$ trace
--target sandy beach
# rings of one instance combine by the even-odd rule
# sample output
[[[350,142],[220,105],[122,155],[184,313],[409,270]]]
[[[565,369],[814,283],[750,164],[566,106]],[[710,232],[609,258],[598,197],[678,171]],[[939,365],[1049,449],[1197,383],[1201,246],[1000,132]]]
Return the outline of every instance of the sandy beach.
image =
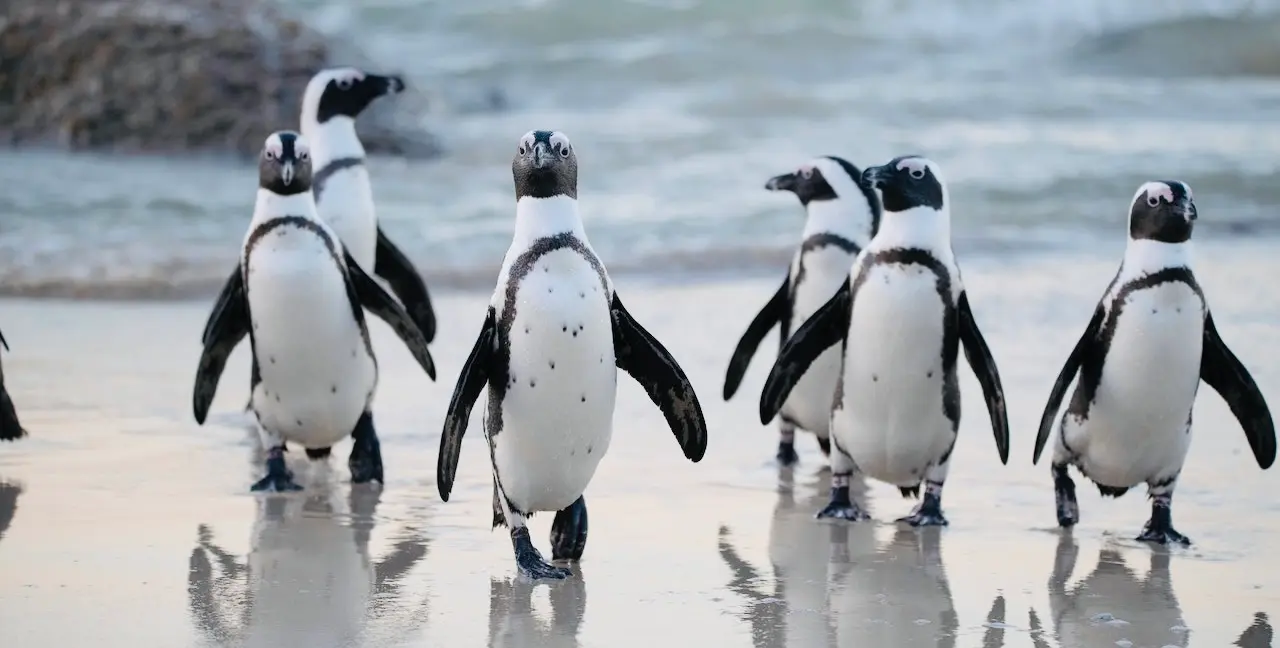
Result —
[[[236,350],[206,426],[195,425],[188,404],[207,301],[133,303],[7,300],[0,302],[4,331],[14,351],[5,357],[5,374],[31,438],[0,447],[0,646],[676,646],[773,647],[846,646],[1063,647],[1268,646],[1280,596],[1276,475],[1258,470],[1238,426],[1216,394],[1203,387],[1196,409],[1195,442],[1174,501],[1175,524],[1197,543],[1190,549],[1156,550],[1132,540],[1149,513],[1141,488],[1116,502],[1081,481],[1082,523],[1066,535],[1055,528],[1048,467],[1030,465],[1034,427],[1053,379],[1114,270],[1120,242],[1091,256],[961,259],[973,307],[1002,371],[1014,433],[1010,466],[1000,466],[976,380],[962,368],[964,418],[957,455],[943,500],[952,526],[919,532],[892,524],[913,505],[887,486],[872,484],[862,494],[877,522],[857,525],[819,523],[812,518],[826,496],[826,477],[812,437],[799,439],[802,464],[784,475],[771,464],[776,432],[757,423],[755,403],[776,344],[766,341],[735,401],[719,399],[725,363],[744,325],[773,290],[774,278],[670,286],[626,275],[614,278],[632,313],[669,347],[698,388],[712,433],[706,458],[698,465],[684,460],[656,408],[630,379],[622,379],[613,445],[590,487],[591,537],[578,575],[564,583],[531,585],[517,577],[506,533],[489,530],[489,473],[478,413],[471,425],[451,503],[440,503],[433,476],[440,426],[454,380],[480,322],[487,293],[439,294],[441,332],[433,348],[441,380],[430,383],[381,321],[372,326],[383,375],[375,407],[389,480],[383,491],[350,485],[341,446],[329,470],[308,472],[304,494],[256,497],[247,491],[260,466],[244,403],[248,373],[247,346]],[[1236,243],[1201,246],[1199,274],[1224,337],[1279,407],[1277,293],[1250,273],[1275,274],[1267,246]],[[534,541],[546,552],[550,515],[533,518]]]

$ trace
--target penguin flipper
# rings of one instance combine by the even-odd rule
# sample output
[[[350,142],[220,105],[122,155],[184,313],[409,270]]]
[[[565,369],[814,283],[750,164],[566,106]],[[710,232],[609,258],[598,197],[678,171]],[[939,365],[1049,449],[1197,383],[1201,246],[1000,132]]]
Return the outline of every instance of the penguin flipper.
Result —
[[[492,372],[492,363],[497,335],[496,315],[494,307],[490,307],[475,343],[461,371],[449,404],[441,436],[437,467],[437,485],[441,500],[447,502],[455,478],[462,442],[474,404],[487,383]],[[495,480],[495,502],[497,489]]]
[[[704,456],[707,443],[707,426],[695,390],[678,363],[658,340],[636,321],[626,309],[615,290],[611,305],[612,331],[616,366],[626,372],[642,386],[654,404],[660,408],[686,457],[696,463]]]
[[[846,339],[852,312],[853,294],[850,281],[846,280],[832,297],[800,326],[782,347],[766,381],[760,400],[759,409],[761,424],[767,424],[775,417],[792,390],[812,364],[825,350]]]
[[[193,411],[196,421],[201,425],[205,420],[211,403],[216,393],[218,383],[231,353],[243,338],[248,335],[251,327],[249,308],[244,289],[243,276],[238,272],[232,276],[212,312],[203,351],[199,361],[193,392]]]
[[[215,301],[215,307],[210,313],[204,329],[202,333],[201,341],[202,345],[207,345],[212,332],[217,315],[219,310],[229,297],[236,283],[241,280],[241,269],[238,263],[226,281],[220,293]]]
[[[27,436],[27,432],[21,425],[17,416],[15,407],[4,385],[2,363],[0,363],[0,441],[13,441]],[[0,334],[0,344],[8,350],[7,342],[5,342],[2,334]]]
[[[956,307],[960,340],[964,348],[965,356],[982,388],[991,420],[997,448],[1002,464],[1007,464],[1010,440],[1007,410],[1001,381],[995,361],[987,344],[973,316],[966,292],[961,291]]]
[[[378,226],[375,256],[374,273],[386,280],[391,289],[422,333],[428,343],[432,342],[436,334],[437,322],[427,287],[420,275],[407,257],[385,234]]]
[[[1210,313],[1206,312],[1200,373],[1201,379],[1217,392],[1226,402],[1244,430],[1258,465],[1265,470],[1273,464],[1277,450],[1274,423],[1264,398],[1249,372],[1230,350],[1219,336]]]
[[[1105,313],[1103,306],[1099,303],[1092,318],[1062,367],[1049,396],[1041,419],[1033,453],[1033,465],[1036,464],[1049,438],[1059,408],[1065,396],[1066,391],[1079,369],[1084,358],[1096,345],[1097,337],[1102,325]]]
[[[734,351],[727,369],[723,393],[724,400],[730,400],[739,387],[751,360],[759,345],[774,325],[781,322],[789,306],[790,275],[789,272],[782,285],[750,323]]]
[[[347,268],[349,296],[356,305],[361,306],[387,323],[408,348],[425,372],[433,381],[437,378],[434,363],[427,346],[427,341],[423,333],[410,317],[403,307],[374,280],[363,271],[347,250],[343,251]],[[356,306],[354,316],[360,318],[361,314]]]

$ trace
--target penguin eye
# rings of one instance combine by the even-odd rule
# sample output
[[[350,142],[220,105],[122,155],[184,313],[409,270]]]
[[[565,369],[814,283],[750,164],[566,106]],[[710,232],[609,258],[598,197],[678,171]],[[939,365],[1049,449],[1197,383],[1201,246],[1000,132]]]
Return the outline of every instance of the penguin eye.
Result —
[[[1149,196],[1147,200],[1148,205],[1152,207],[1158,206],[1160,202],[1159,198],[1155,196]]]
[[[801,169],[801,177],[806,180],[810,179],[813,174],[813,170],[809,168]]]
[[[352,80],[349,78],[339,78],[336,82],[337,88],[344,90],[350,89],[352,85]]]
[[[561,145],[558,149],[560,154],[562,158],[566,158],[569,156],[570,150],[567,145]]]
[[[521,155],[525,155],[526,153],[526,148],[524,144],[521,144],[518,148],[518,154]]]
[[[924,178],[925,174],[924,170],[920,169],[912,169],[910,172],[910,176],[915,179],[919,180]]]
[[[270,160],[274,160],[278,157],[274,150],[269,149],[265,151],[265,155],[266,159]]]
[[[298,157],[299,161],[305,161],[309,160],[309,152],[305,151],[298,151]]]

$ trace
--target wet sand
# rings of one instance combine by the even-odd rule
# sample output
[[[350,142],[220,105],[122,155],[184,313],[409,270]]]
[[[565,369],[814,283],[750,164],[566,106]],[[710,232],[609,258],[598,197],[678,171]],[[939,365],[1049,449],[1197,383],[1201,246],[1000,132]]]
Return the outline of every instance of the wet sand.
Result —
[[[390,479],[384,490],[350,486],[345,461],[350,444],[336,447],[330,470],[309,472],[306,493],[256,497],[247,490],[260,469],[256,440],[240,410],[248,384],[247,344],[232,357],[208,423],[198,428],[190,415],[190,389],[207,302],[143,303],[0,300],[3,329],[14,351],[5,357],[6,379],[32,438],[0,447],[0,646],[655,646],[1224,647],[1270,646],[1271,620],[1280,615],[1280,501],[1274,494],[1276,474],[1258,471],[1240,429],[1216,393],[1202,387],[1191,454],[1174,501],[1174,524],[1197,543],[1192,549],[1154,550],[1133,540],[1150,510],[1141,489],[1106,502],[1078,476],[1083,523],[1065,535],[1055,528],[1048,467],[1029,463],[1036,425],[1048,389],[1115,269],[1119,243],[1099,256],[962,260],[973,308],[1002,371],[1014,433],[1010,466],[1000,466],[978,385],[967,368],[961,370],[965,418],[943,502],[952,526],[919,532],[892,524],[913,505],[890,487],[873,483],[862,494],[877,522],[857,525],[815,522],[828,485],[813,438],[800,437],[801,466],[783,475],[770,464],[777,432],[756,422],[756,400],[777,342],[768,338],[734,401],[719,399],[725,365],[739,335],[781,278],[663,287],[631,277],[614,278],[630,309],[680,360],[698,389],[712,431],[708,453],[699,465],[683,459],[660,414],[634,382],[622,379],[613,444],[588,491],[592,531],[579,575],[564,583],[531,585],[517,577],[507,535],[490,529],[488,461],[477,413],[466,441],[451,503],[440,503],[433,478],[439,430],[455,377],[482,319],[486,293],[440,294],[441,333],[433,349],[441,380],[431,384],[381,321],[372,327],[383,375],[375,409]],[[1199,274],[1222,334],[1280,412],[1280,294],[1250,273],[1276,276],[1269,244],[1201,246]],[[550,515],[533,518],[534,541],[547,553]]]

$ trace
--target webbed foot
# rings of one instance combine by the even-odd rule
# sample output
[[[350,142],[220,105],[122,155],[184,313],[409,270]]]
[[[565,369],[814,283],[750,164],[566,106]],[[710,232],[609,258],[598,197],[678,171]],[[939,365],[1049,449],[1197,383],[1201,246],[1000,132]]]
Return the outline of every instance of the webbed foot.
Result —
[[[373,425],[371,412],[366,411],[361,416],[356,425],[352,435],[354,442],[348,462],[353,484],[360,484],[375,481],[385,485],[382,459],[380,449],[380,443]]]
[[[794,465],[798,462],[799,458],[794,446],[794,441],[780,441],[776,455],[776,459],[780,466],[786,467]]]
[[[831,491],[831,498],[828,504],[816,514],[816,519],[840,519],[854,522],[871,520],[870,516],[851,500],[848,486],[832,486]]]
[[[554,566],[546,562],[531,542],[527,526],[512,530],[511,534],[517,565],[520,572],[531,579],[541,579],[562,580],[572,575],[571,570]]]
[[[1174,529],[1171,523],[1171,510],[1169,506],[1158,503],[1153,505],[1151,518],[1145,524],[1142,533],[1135,539],[1139,541],[1156,543],[1161,545],[1174,544],[1185,546],[1191,545],[1191,540]]]
[[[1075,492],[1075,484],[1068,473],[1067,464],[1059,464],[1051,467],[1054,481],[1056,512],[1059,525],[1063,527],[1070,527],[1079,522],[1079,507]]]
[[[552,552],[554,560],[580,560],[584,552],[588,531],[588,521],[587,510],[584,497],[580,496],[573,504],[557,513],[552,524],[551,535]]]
[[[926,491],[920,504],[914,509],[910,515],[900,518],[896,521],[906,523],[914,527],[941,526],[947,526],[949,523],[942,513],[939,495],[929,491],[931,484],[926,486]]]
[[[302,486],[294,482],[292,473],[287,468],[283,455],[283,447],[277,447],[270,450],[266,461],[267,475],[250,487],[252,492],[290,492],[303,490]]]

